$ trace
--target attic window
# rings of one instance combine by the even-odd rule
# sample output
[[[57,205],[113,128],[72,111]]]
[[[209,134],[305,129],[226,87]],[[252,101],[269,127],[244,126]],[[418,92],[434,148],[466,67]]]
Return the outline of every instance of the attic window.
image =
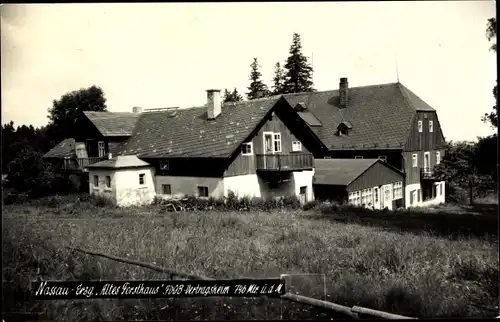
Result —
[[[242,146],[242,155],[246,156],[248,155],[252,155],[253,153],[253,146],[252,142],[247,142],[249,143],[243,143]]]
[[[378,156],[378,159],[383,161],[386,162],[387,162],[387,156]]]
[[[355,155],[355,159],[363,159],[363,156],[361,156],[357,155],[356,157]]]
[[[304,102],[300,102],[295,106],[294,110],[295,108],[295,111],[303,111],[307,110],[307,107],[305,103]]]
[[[169,170],[169,161],[167,160],[161,160],[160,163],[160,169],[163,170]]]
[[[348,135],[349,130],[352,129],[352,126],[350,122],[346,121],[342,121],[337,128],[339,136],[340,135]]]

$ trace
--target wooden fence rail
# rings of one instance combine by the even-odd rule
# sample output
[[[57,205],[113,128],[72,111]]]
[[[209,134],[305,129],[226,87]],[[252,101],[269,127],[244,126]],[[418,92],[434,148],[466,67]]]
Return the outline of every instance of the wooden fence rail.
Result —
[[[301,304],[305,304],[315,307],[332,310],[346,315],[352,318],[359,319],[359,314],[366,315],[387,319],[417,319],[415,318],[390,313],[356,306],[350,307],[312,298],[296,294],[286,293],[279,298]],[[172,280],[175,276],[191,280],[215,280],[212,278],[179,272],[176,272],[172,270],[155,265],[134,260],[127,259],[119,257],[98,252],[91,251],[79,248],[69,247],[65,247],[72,251],[80,252],[85,254],[107,258],[115,261],[138,266],[154,270],[160,272],[168,274]]]

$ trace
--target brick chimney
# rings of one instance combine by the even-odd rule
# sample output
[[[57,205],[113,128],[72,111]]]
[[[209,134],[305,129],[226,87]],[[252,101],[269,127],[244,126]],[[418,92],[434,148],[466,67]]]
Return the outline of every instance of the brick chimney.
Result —
[[[142,107],[135,106],[134,108],[133,106],[133,113],[142,113]]]
[[[345,108],[347,107],[348,99],[348,79],[345,77],[341,78],[340,79],[339,90],[340,102],[340,106],[341,108]]]
[[[221,112],[221,96],[220,91],[222,90],[214,89],[210,89],[208,90],[207,91],[207,117],[210,121],[211,120],[215,119]]]

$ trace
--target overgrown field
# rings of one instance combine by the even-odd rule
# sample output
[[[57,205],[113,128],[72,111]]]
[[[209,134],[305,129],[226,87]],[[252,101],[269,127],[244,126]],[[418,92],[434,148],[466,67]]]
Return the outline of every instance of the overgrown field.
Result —
[[[490,317],[498,315],[498,272],[497,209],[486,207],[481,208],[443,207],[437,210],[389,212],[365,212],[350,208],[340,209],[332,206],[314,207],[310,210],[230,211],[202,211],[168,212],[161,206],[120,209],[92,199],[81,201],[69,198],[47,198],[40,201],[5,206],[3,210],[3,311],[18,312],[41,312],[43,318],[52,320],[221,319],[288,319],[307,318],[330,319],[334,314],[277,299],[251,298],[212,298],[125,300],[111,299],[89,300],[33,301],[29,296],[29,282],[36,279],[84,280],[167,279],[165,275],[146,269],[69,251],[65,246],[72,246],[151,263],[178,271],[216,278],[275,277],[285,273],[294,275],[288,288],[292,292],[349,306],[356,305],[416,317]]]

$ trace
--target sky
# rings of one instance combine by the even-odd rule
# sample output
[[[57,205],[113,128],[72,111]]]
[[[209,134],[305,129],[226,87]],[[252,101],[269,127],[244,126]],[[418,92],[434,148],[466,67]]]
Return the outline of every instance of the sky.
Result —
[[[133,105],[144,108],[187,107],[203,105],[206,101],[206,88],[236,88],[241,93],[246,93],[249,83],[250,65],[257,56],[265,84],[270,86],[275,62],[283,64],[287,57],[294,33],[300,33],[303,51],[314,67],[313,85],[318,91],[337,89],[340,77],[348,77],[350,87],[389,83],[399,81],[436,109],[446,140],[471,140],[494,133],[490,126],[481,121],[481,115],[491,111],[494,104],[492,89],[496,81],[496,54],[489,50],[491,44],[486,37],[486,20],[495,16],[495,3],[491,1],[400,1],[379,2],[315,2],[205,3],[57,4],[5,4],[1,6],[1,95],[2,123],[44,125],[48,123],[47,112],[54,100],[71,91],[96,85],[104,90],[109,111],[132,111]]]

